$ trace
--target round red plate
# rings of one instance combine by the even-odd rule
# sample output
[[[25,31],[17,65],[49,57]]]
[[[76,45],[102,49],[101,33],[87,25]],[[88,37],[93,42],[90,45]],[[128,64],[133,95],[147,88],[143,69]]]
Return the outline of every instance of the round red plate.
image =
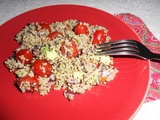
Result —
[[[97,86],[82,95],[77,95],[73,101],[69,101],[63,97],[62,91],[51,91],[47,96],[41,96],[37,93],[38,94],[23,94],[18,91],[14,85],[15,76],[7,70],[3,63],[12,53],[19,45],[14,41],[14,37],[27,23],[32,22],[47,22],[49,23],[57,21],[61,21],[69,19],[77,19],[84,22],[87,22],[93,25],[100,25],[105,27],[109,29],[109,34],[113,40],[120,39],[135,39],[140,41],[139,37],[124,23],[115,17],[103,11],[97,9],[84,6],[74,5],[57,5],[53,6],[49,6],[33,10],[20,15],[8,21],[0,26],[0,37],[1,41],[0,48],[0,68],[1,72],[0,85],[1,90],[0,91],[0,118],[4,120],[51,120],[49,119],[56,120],[125,120],[133,117],[144,101],[149,84],[150,72],[150,66],[149,61],[147,61],[135,58],[114,58],[115,65],[119,71],[119,72],[113,81],[102,86]]]

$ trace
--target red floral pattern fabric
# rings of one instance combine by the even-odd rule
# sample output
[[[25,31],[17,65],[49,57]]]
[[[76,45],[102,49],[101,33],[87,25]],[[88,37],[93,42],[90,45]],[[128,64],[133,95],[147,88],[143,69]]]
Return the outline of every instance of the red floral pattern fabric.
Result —
[[[160,53],[160,41],[156,38],[154,36],[143,21],[138,17],[132,14],[128,13],[123,13],[119,14],[115,14],[115,16],[127,24],[138,34],[142,41],[142,43],[146,45],[152,52],[156,53]],[[149,90],[146,97],[145,102],[148,102],[160,99],[160,60],[159,62],[151,61],[151,81]]]

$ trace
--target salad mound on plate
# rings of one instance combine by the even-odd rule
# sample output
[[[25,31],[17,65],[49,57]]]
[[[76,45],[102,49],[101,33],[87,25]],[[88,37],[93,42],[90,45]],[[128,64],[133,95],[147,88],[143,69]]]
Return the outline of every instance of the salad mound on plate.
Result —
[[[102,26],[94,25],[90,25],[85,22],[81,22],[77,20],[70,19],[65,21],[48,24],[44,22],[38,23],[30,23],[21,31],[16,35],[16,41],[19,42],[19,46],[10,58],[5,61],[5,64],[8,69],[16,75],[16,81],[15,81],[22,93],[29,92],[39,92],[42,96],[48,94],[52,89],[57,90],[64,89],[64,97],[72,100],[76,94],[81,94],[88,90],[97,85],[105,84],[111,80],[113,80],[115,76],[118,71],[113,65],[113,58],[109,56],[96,56],[94,53],[97,44],[100,44],[110,40],[110,38],[107,34],[108,30]]]

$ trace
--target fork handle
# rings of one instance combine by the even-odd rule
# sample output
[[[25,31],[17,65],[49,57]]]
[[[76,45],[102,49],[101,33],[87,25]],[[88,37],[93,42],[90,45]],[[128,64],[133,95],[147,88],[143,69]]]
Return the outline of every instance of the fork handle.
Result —
[[[152,60],[160,60],[160,54],[154,53],[151,59]]]

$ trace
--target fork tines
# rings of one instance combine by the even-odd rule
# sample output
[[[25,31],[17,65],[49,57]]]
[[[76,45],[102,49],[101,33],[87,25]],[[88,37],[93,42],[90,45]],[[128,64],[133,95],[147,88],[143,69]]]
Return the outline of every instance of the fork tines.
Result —
[[[127,55],[125,54],[129,55],[133,55],[138,53],[137,44],[138,43],[134,40],[116,40],[118,41],[106,42],[103,44],[101,44],[97,45],[96,52],[96,54],[101,55],[101,54],[114,55]]]

